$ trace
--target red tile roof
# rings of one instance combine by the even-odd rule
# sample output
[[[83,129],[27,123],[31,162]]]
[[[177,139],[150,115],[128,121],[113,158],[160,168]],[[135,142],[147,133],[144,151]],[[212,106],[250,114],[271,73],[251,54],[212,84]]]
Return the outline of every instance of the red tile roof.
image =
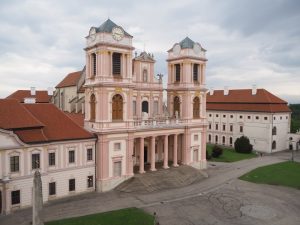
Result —
[[[56,87],[57,88],[68,87],[72,86],[76,86],[80,78],[82,71],[76,71],[78,72],[73,72],[68,74]]]
[[[2,99],[0,102],[0,128],[11,130],[24,142],[29,144],[34,143],[48,142],[59,141],[83,139],[90,139],[96,137],[84,129],[77,124],[55,106],[55,105],[46,103],[42,104],[37,103],[33,104],[20,104],[18,101],[10,99]]]
[[[10,130],[14,129],[27,128],[38,128],[43,126],[45,125],[38,120],[21,104],[15,99],[0,99],[0,128]]]
[[[241,111],[262,112],[290,112],[287,102],[277,97],[264,89],[257,89],[257,92],[254,96],[251,89],[237,89],[235,90],[229,90],[228,95],[224,95],[224,90],[215,90],[213,95],[207,94],[207,110],[232,111]]]
[[[29,90],[18,90],[16,91],[10,95],[5,98],[10,99],[15,99],[22,103],[24,103],[24,98],[35,98],[37,103],[50,103],[52,95],[48,95],[48,91],[42,90],[38,90],[35,95],[31,95],[31,91]]]
[[[71,118],[75,123],[82,127],[84,127],[84,114],[80,113],[74,113],[64,112],[67,116]]]

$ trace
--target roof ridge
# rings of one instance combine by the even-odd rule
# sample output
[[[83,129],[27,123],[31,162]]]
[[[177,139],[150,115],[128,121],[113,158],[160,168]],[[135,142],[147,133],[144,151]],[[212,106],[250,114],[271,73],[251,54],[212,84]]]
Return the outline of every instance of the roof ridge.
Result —
[[[26,111],[37,121],[43,126],[40,127],[45,127],[45,124],[44,124],[31,113],[30,110],[28,110],[25,106],[25,104],[21,104],[21,103],[18,102],[18,104],[20,104],[22,108],[23,107],[25,110]],[[33,103],[36,104],[41,104],[39,103]],[[48,103],[42,103],[45,104],[50,104]]]

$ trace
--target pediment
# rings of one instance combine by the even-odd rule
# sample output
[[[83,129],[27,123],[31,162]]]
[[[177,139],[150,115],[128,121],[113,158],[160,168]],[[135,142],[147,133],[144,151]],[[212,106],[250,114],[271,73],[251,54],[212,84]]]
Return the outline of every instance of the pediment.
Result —
[[[23,146],[27,145],[21,141],[16,134],[15,135],[12,131],[8,131],[6,130],[0,129],[0,150],[3,149],[8,149],[17,148]]]

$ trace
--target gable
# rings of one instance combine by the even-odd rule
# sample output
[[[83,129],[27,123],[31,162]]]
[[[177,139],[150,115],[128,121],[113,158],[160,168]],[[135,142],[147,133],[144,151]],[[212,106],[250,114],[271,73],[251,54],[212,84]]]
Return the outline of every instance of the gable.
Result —
[[[25,144],[21,142],[17,136],[12,132],[1,129],[0,130],[0,150],[2,149],[6,149],[17,148],[25,145]]]

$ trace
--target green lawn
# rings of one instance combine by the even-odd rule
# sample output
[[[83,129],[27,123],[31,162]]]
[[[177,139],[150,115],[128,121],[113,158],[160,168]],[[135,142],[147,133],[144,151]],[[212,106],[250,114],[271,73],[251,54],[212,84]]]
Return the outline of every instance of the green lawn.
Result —
[[[295,188],[300,189],[300,164],[299,162],[295,162],[287,161],[288,162],[284,162],[257,168],[244,175],[239,178],[242,180],[248,181],[250,182],[267,184],[274,185],[279,185],[291,187]]]
[[[125,225],[123,224],[130,225],[153,225],[154,221],[154,217],[140,209],[134,208],[128,208],[124,209],[113,211],[103,213],[95,214],[79,217],[75,217],[73,218],[54,221],[48,222],[44,224],[48,225]]]
[[[235,152],[235,150],[230,148],[226,148],[222,147],[223,149],[223,154],[218,158],[211,158],[210,161],[223,162],[233,162],[256,157],[256,154],[254,153],[247,154],[239,153]],[[208,144],[207,145],[207,150],[210,155],[211,155],[212,149],[214,145]]]

